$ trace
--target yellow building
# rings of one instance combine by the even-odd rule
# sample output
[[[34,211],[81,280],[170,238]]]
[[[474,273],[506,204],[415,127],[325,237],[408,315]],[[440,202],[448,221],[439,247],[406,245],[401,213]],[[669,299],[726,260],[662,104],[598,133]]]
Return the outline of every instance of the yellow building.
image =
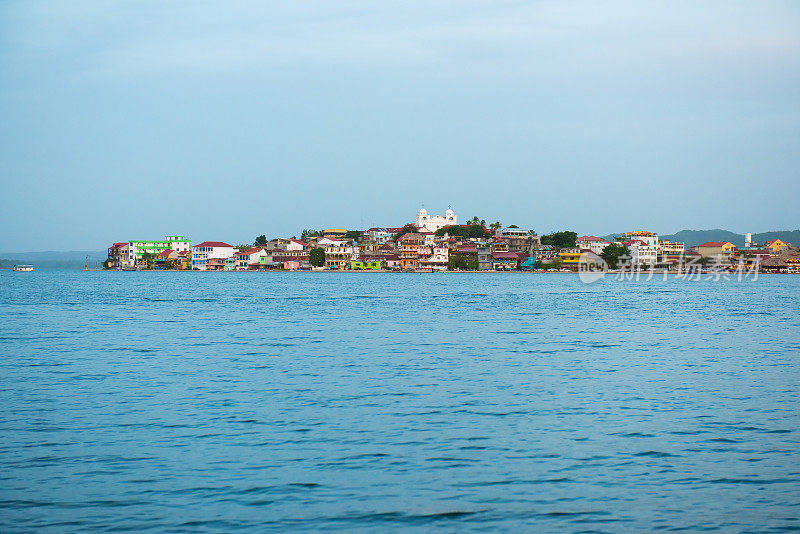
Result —
[[[327,229],[323,231],[323,237],[330,239],[337,240],[344,239],[346,238],[347,230],[343,229]]]
[[[558,257],[561,259],[563,267],[570,267],[574,268],[577,267],[581,260],[582,252],[580,251],[571,250],[569,251],[563,251],[558,253]]]
[[[707,242],[695,247],[696,252],[702,257],[711,257],[720,256],[727,257],[736,252],[736,246],[729,242]]]
[[[764,246],[765,248],[769,249],[772,254],[778,254],[782,250],[788,249],[790,245],[787,243],[779,239],[775,239],[766,242]]]

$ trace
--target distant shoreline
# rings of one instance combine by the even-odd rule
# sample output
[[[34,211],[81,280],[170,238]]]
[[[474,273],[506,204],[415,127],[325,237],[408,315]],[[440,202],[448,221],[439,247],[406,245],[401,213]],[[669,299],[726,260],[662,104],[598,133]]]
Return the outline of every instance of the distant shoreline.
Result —
[[[137,273],[236,273],[300,273],[323,274],[451,274],[515,274],[538,275],[577,275],[583,273],[576,271],[569,271],[543,272],[514,270],[454,271],[409,271],[375,270],[366,269],[362,270],[283,270],[279,269],[265,270],[183,270],[166,270],[162,269],[148,270],[124,270],[102,269],[80,269],[81,272],[114,272]],[[735,271],[705,272],[680,272],[658,270],[654,271],[628,271],[610,270],[602,273],[608,275],[620,275],[618,274],[643,276],[670,275],[678,276],[697,275],[739,275]],[[784,275],[789,274],[800,274],[800,273],[781,273],[764,271],[758,273],[759,275],[774,274]],[[745,271],[741,275],[750,275],[755,274]],[[590,274],[588,271],[582,274]]]

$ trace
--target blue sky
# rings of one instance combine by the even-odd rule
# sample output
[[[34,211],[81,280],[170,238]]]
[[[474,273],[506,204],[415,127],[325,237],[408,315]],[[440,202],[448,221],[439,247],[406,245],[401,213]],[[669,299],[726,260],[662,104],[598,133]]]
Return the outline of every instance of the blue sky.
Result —
[[[250,241],[257,235],[298,235],[302,228],[392,226],[411,221],[422,202],[430,212],[441,213],[451,204],[461,218],[477,216],[544,232],[565,229],[598,235],[636,228],[668,233],[685,228],[757,231],[800,228],[800,2],[572,2],[467,1],[335,2],[71,1],[37,2],[6,0],[0,4],[0,251],[103,249],[112,241],[186,233],[194,240]]]

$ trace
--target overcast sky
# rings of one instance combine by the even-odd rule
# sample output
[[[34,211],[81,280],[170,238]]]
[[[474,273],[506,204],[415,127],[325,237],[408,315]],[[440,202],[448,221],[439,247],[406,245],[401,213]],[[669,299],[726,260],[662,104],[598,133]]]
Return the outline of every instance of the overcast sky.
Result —
[[[377,1],[206,2],[202,1],[4,1],[0,3],[0,251],[103,249],[111,242],[183,233],[195,240],[251,241],[257,234],[298,236],[302,228],[398,226],[411,221],[422,203],[434,215],[451,206],[463,220],[474,215],[543,232],[566,229],[598,235],[640,228],[668,234],[683,228],[758,231],[800,228],[800,2],[670,1],[659,2]]]

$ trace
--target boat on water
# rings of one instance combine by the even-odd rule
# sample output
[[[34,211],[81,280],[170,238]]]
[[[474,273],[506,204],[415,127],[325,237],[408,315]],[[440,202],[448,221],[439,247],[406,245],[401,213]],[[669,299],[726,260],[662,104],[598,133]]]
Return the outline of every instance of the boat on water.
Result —
[[[34,266],[32,265],[14,265],[13,267],[13,271],[28,272],[34,271]]]

